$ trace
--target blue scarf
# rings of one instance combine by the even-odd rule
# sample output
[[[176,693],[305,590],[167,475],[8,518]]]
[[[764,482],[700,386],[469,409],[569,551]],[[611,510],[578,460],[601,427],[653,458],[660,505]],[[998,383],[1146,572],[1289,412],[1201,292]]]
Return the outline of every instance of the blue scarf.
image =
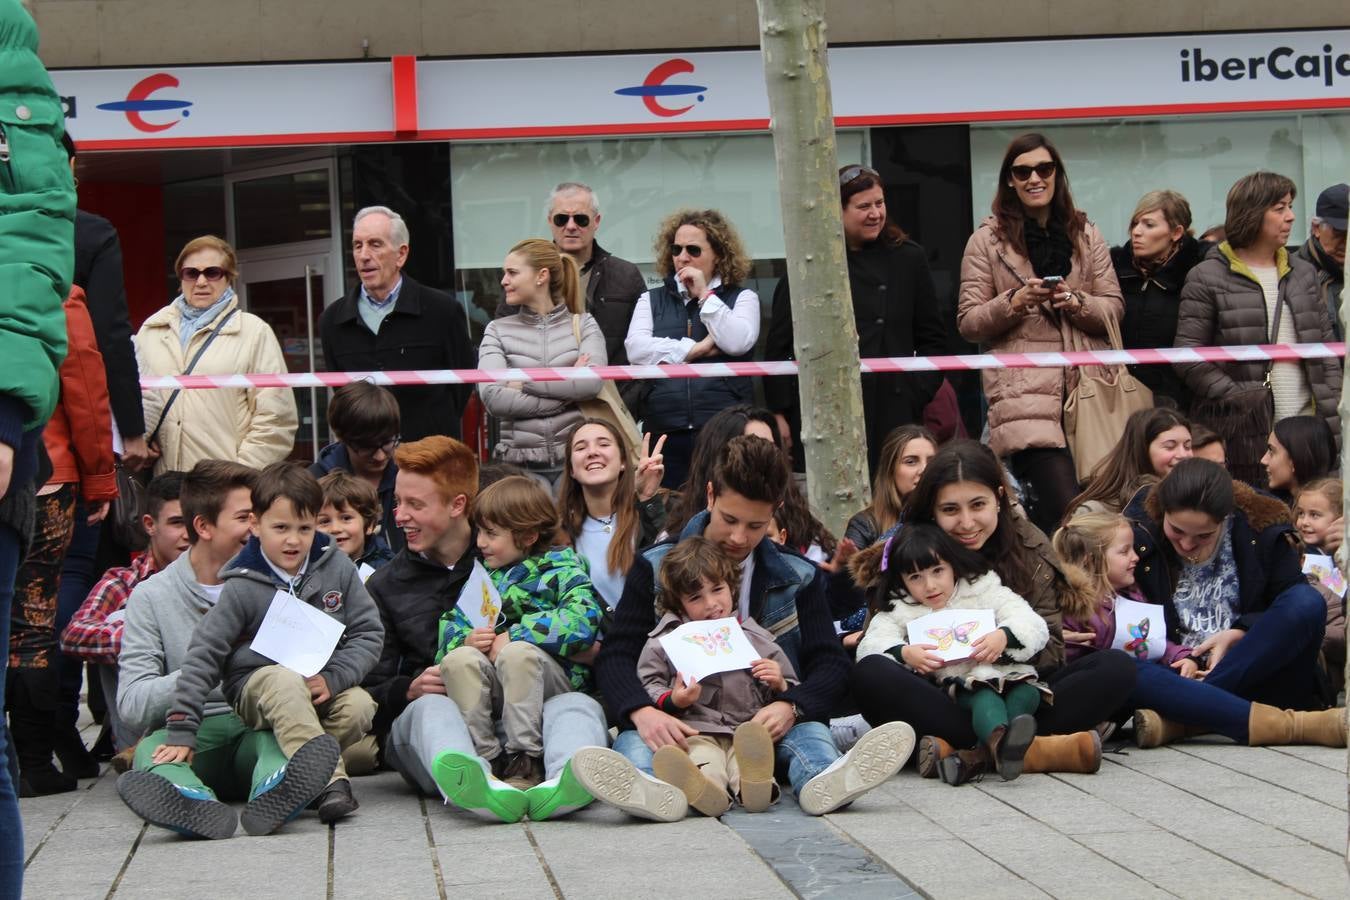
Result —
[[[172,303],[179,310],[181,319],[179,330],[180,346],[185,352],[192,337],[197,331],[208,326],[234,299],[235,295],[232,287],[227,287],[218,300],[208,308],[197,308],[188,303],[182,294],[178,295]]]

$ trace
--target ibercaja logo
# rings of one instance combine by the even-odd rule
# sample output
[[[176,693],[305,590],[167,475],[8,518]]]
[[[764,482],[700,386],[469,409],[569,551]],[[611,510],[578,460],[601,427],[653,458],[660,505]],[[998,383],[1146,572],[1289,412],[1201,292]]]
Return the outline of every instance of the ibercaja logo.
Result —
[[[648,73],[641,84],[617,89],[613,92],[619,95],[640,97],[648,110],[654,115],[665,118],[680,116],[692,109],[694,104],[688,104],[677,107],[667,106],[660,101],[665,98],[696,96],[696,102],[703,102],[708,88],[701,85],[685,83],[671,83],[670,79],[678,75],[692,74],[696,67],[684,58],[673,58],[657,65]]]

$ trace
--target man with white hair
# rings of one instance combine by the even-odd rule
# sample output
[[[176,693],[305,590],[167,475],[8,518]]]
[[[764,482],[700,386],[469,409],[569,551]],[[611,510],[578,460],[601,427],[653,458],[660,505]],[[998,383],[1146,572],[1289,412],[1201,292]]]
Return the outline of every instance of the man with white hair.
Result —
[[[325,366],[328,371],[419,370],[473,368],[477,357],[470,342],[466,313],[450,294],[421,285],[402,271],[409,255],[409,231],[402,217],[387,206],[371,206],[360,210],[353,219],[352,256],[361,283],[341,299],[327,307],[321,316],[320,327]],[[455,385],[403,386],[391,388],[399,403],[402,441],[414,441],[430,435],[461,436],[460,422],[469,389]]]
[[[1327,308],[1336,339],[1342,341],[1344,333],[1341,315],[1347,233],[1347,210],[1350,205],[1350,185],[1340,183],[1327,188],[1318,196],[1307,242],[1296,252],[1296,256],[1312,264],[1317,270],[1317,284],[1320,297]]]

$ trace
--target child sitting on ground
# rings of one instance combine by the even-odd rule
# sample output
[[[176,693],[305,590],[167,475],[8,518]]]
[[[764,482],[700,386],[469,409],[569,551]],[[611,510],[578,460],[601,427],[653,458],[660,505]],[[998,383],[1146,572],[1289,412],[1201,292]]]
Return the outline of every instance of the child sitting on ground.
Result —
[[[659,748],[652,759],[655,777],[682,790],[691,806],[709,817],[721,816],[737,798],[748,812],[764,812],[778,796],[774,776],[774,742],[767,727],[752,720],[757,712],[799,682],[790,662],[769,633],[747,616],[739,624],[760,657],[750,669],[713,674],[691,684],[672,665],[659,639],[686,622],[718,619],[736,615],[741,575],[739,568],[713,542],[699,536],[686,538],[666,555],[659,568],[657,611],[663,614],[639,656],[638,673],[655,706],[696,728],[699,733],[688,738],[688,753],[673,744]]]
[[[593,681],[591,665],[575,659],[582,654],[587,657],[600,632],[602,609],[581,558],[569,547],[552,547],[560,522],[551,496],[535,479],[512,475],[490,485],[474,501],[478,549],[502,600],[496,625],[476,628],[457,605],[442,616],[438,660],[447,694],[458,704],[479,757],[493,765],[493,775],[521,791],[543,782],[543,705],[550,697],[573,690],[590,691]],[[500,717],[506,740],[500,742],[493,721]]]
[[[350,560],[326,535],[315,535],[315,516],[323,505],[323,493],[314,477],[296,462],[278,462],[263,470],[253,491],[249,542],[221,574],[225,582],[218,601],[196,626],[167,717],[167,741],[154,752],[155,765],[191,760],[206,694],[218,683],[241,719],[252,729],[271,730],[288,759],[310,739],[328,733],[345,749],[360,740],[372,725],[376,704],[359,683],[380,659],[384,633],[377,609]],[[307,679],[250,648],[276,595],[284,591],[344,624],[342,636],[321,671]],[[341,759],[328,786],[317,800],[319,819],[326,824],[347,816],[358,807]]]
[[[366,577],[383,566],[394,557],[381,531],[381,508],[378,494],[372,483],[341,470],[333,470],[319,479],[324,502],[317,518],[317,529],[330,536],[339,549],[349,556],[360,572],[363,564],[369,566],[371,571],[364,573]]]
[[[1300,488],[1295,498],[1294,507],[1295,528],[1303,545],[1304,557],[1308,554],[1319,554],[1332,557],[1343,577],[1347,568],[1345,556],[1341,551],[1344,532],[1343,515],[1343,484],[1340,479],[1326,478],[1315,480]],[[1322,650],[1333,693],[1338,694],[1343,687],[1346,655],[1346,599],[1310,572],[1308,579],[1318,590],[1327,604],[1328,613]]]
[[[1030,661],[1049,641],[1048,625],[1023,598],[1004,586],[982,557],[962,546],[935,525],[908,525],[885,543],[881,564],[882,578],[870,597],[871,620],[858,648],[858,658],[881,653],[950,689],[957,704],[971,713],[973,731],[987,751],[961,751],[941,759],[938,772],[944,783],[959,785],[982,773],[986,757],[1005,781],[1021,774],[1024,756],[1036,733],[1035,713],[1042,693],[1051,694],[1048,687],[1040,683]],[[996,629],[970,642],[970,657],[948,663],[936,653],[938,643],[909,643],[907,625],[918,618],[943,609],[993,610]]]

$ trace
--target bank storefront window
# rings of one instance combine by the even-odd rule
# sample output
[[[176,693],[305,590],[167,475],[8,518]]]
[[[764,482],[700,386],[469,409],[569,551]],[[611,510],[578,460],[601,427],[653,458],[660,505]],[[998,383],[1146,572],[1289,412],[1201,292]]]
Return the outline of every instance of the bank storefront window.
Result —
[[[501,265],[510,247],[523,238],[552,236],[545,220],[548,195],[558,182],[577,181],[591,185],[597,193],[602,218],[596,241],[608,251],[637,264],[650,284],[657,281],[652,241],[663,217],[681,207],[717,208],[734,224],[755,263],[749,286],[761,296],[766,330],[773,289],[783,272],[783,238],[772,136],[757,134],[520,143],[455,144],[451,152],[453,225],[456,287],[468,302],[476,337],[500,301]],[[839,159],[846,162],[864,160],[864,132],[852,131],[838,133]]]
[[[1075,202],[1101,230],[1110,245],[1125,243],[1130,217],[1139,198],[1150,190],[1171,189],[1184,194],[1191,206],[1196,234],[1224,222],[1226,192],[1239,177],[1264,168],[1289,176],[1298,187],[1291,243],[1305,242],[1316,197],[1325,186],[1344,181],[1350,165],[1350,113],[1200,118],[985,127],[971,128],[972,204],[976,223],[988,215],[1002,154],[1013,137],[1031,130],[1042,132],[1055,144],[1066,164]]]

